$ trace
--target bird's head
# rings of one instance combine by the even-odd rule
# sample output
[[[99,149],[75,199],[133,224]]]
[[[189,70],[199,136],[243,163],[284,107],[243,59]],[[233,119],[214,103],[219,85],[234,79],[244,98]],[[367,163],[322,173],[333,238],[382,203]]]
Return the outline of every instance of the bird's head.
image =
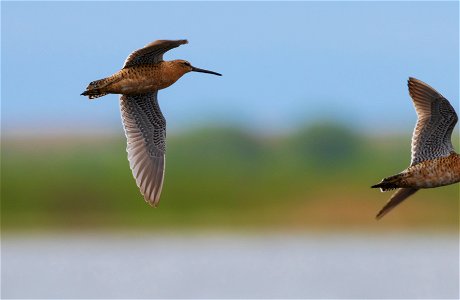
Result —
[[[211,71],[203,69],[197,68],[191,65],[188,61],[182,60],[174,60],[172,62],[175,68],[180,70],[184,73],[183,74],[190,72],[199,72],[213,74],[218,76],[222,76],[222,75],[216,72]]]

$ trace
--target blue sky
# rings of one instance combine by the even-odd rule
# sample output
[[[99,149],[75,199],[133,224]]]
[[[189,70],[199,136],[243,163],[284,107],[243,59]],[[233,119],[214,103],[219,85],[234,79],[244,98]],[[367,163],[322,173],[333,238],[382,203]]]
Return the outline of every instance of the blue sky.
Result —
[[[160,104],[171,132],[212,124],[233,124],[259,132],[281,132],[324,119],[340,121],[370,133],[411,132],[416,118],[407,90],[406,82],[409,75],[421,79],[437,89],[459,110],[459,3],[455,2],[163,2],[2,2],[2,131],[8,135],[62,133],[122,133],[117,95],[110,95],[91,102],[80,94],[90,81],[108,76],[119,69],[130,52],[156,39],[187,39],[191,42],[165,54],[165,59],[188,59],[193,65],[222,73],[223,77],[197,73],[188,73],[173,86],[159,93]]]

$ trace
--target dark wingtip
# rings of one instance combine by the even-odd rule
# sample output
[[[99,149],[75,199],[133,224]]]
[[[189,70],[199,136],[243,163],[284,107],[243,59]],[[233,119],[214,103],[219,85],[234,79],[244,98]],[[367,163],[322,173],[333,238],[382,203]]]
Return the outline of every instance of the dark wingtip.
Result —
[[[377,214],[375,217],[376,220],[378,221],[382,219],[393,207],[388,207],[386,204]]]
[[[378,221],[379,220],[388,213],[390,209],[386,209],[388,208],[386,204],[377,214],[375,217],[375,219]]]
[[[413,84],[414,84],[419,81],[419,80],[413,77],[409,77],[407,83],[408,86],[412,85]]]
[[[79,95],[86,96],[88,95],[87,91],[85,91]]]

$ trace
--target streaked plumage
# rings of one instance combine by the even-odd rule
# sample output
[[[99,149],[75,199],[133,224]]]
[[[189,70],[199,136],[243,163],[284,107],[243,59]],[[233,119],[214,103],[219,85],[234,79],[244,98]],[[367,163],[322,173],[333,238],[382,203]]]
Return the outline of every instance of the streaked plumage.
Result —
[[[160,109],[157,98],[158,90],[163,89],[170,86],[186,73],[193,71],[213,74],[221,76],[221,74],[191,66],[188,62],[183,60],[163,61],[163,54],[169,50],[189,42],[185,40],[158,40],[147,45],[143,48],[135,51],[129,55],[120,71],[109,77],[91,82],[82,94],[92,99],[109,94],[120,94],[120,104],[121,116],[127,140],[127,148],[129,164],[137,184],[146,201],[153,206],[158,206],[164,178],[165,162],[166,121]]]
[[[388,202],[377,215],[378,220],[399,204],[420,189],[425,188],[432,188],[456,183],[460,181],[460,156],[454,150],[451,140],[451,136],[458,119],[457,115],[448,100],[427,84],[414,78],[409,78],[408,85],[410,95],[413,101],[418,118],[413,134],[412,143],[411,164],[407,169],[396,175],[384,179],[378,184],[371,187],[374,188],[379,188],[383,191],[398,189],[390,198]]]

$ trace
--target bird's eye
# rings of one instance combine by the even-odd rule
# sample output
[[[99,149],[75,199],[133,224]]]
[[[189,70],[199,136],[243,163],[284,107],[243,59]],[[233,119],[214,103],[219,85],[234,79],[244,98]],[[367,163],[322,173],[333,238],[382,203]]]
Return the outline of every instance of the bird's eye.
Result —
[[[182,63],[187,66],[191,66],[192,65],[188,62],[186,61]]]

